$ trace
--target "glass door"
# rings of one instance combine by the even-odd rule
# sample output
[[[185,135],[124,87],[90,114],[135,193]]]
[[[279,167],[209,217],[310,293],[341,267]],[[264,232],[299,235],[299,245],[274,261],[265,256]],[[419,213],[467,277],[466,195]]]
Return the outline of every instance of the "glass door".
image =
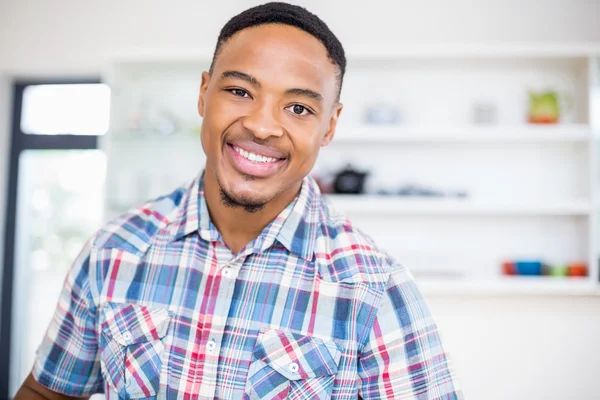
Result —
[[[86,241],[102,225],[103,194],[106,166],[105,156],[97,147],[98,137],[108,130],[110,91],[105,84],[90,82],[32,83],[19,83],[15,85],[13,125],[11,152],[4,268],[2,287],[2,334],[0,338],[0,351],[10,356],[0,360],[1,398],[12,398],[33,366],[35,352],[44,335],[55,309],[60,291],[68,269]]]

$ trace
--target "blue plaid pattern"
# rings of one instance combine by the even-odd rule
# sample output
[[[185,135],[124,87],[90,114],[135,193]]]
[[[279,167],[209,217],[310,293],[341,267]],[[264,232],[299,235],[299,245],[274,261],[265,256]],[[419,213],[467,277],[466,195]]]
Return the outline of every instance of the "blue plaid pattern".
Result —
[[[138,304],[118,304],[104,303],[103,321],[101,323],[101,347],[104,351],[100,361],[106,371],[106,377],[112,387],[118,390],[119,396],[135,398],[155,396],[159,383],[161,367],[161,358],[164,348],[161,340],[166,334],[170,320],[169,312],[163,309],[152,309]]]
[[[104,226],[88,242],[70,269],[54,316],[38,352],[33,371],[35,379],[52,390],[74,396],[105,392],[108,398],[229,399],[391,399],[455,399],[462,398],[433,319],[409,271],[377,248],[373,241],[332,208],[311,178],[306,178],[296,199],[254,240],[236,254],[232,253],[211,221],[205,201],[202,174],[189,185],[139,207]]]
[[[298,393],[291,398],[312,399],[330,399],[333,380],[341,354],[341,346],[332,341],[327,342],[318,338],[272,329],[262,329],[254,349],[253,369],[248,374],[247,394],[244,398],[250,399],[279,398],[287,398],[290,391]]]

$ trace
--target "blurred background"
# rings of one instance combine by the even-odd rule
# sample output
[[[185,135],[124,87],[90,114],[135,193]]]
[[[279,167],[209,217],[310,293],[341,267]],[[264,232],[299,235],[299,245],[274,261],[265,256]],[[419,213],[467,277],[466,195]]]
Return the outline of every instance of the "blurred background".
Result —
[[[591,0],[385,1],[295,1],[323,18],[347,49],[348,67],[341,98],[345,106],[334,143],[323,151],[312,174],[332,201],[397,259],[412,270],[436,318],[468,399],[600,399],[600,289],[598,259],[600,252],[599,192],[600,76],[600,2]],[[2,273],[0,345],[0,398],[10,398],[32,367],[34,354],[53,312],[65,274],[87,238],[107,220],[144,201],[193,179],[205,162],[198,135],[202,122],[195,109],[202,70],[207,70],[220,28],[233,15],[261,1],[150,1],[0,0],[0,222]]]

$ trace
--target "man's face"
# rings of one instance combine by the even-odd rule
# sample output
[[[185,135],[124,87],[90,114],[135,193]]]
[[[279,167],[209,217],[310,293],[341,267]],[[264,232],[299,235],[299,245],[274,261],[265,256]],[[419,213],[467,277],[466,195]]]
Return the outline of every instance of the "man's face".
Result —
[[[213,66],[212,74],[203,73],[199,102],[199,112],[203,119],[201,136],[203,148],[207,156],[206,173],[213,173],[225,199],[247,208],[260,207],[283,193],[291,194],[299,189],[302,179],[313,169],[320,147],[330,143],[342,107],[337,100],[337,68],[328,57],[326,49],[320,41],[304,31],[291,26],[270,24],[246,29],[235,34],[224,45]]]

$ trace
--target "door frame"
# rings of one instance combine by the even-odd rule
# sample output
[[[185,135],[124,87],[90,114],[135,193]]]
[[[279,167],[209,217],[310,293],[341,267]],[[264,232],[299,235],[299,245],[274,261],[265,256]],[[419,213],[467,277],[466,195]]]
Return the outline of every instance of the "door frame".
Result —
[[[11,346],[12,339],[14,295],[16,227],[18,203],[17,194],[19,178],[19,161],[21,153],[26,150],[89,150],[98,149],[99,136],[91,135],[45,135],[25,134],[21,129],[22,104],[24,91],[28,86],[60,84],[90,84],[103,83],[99,78],[68,78],[64,79],[13,80],[12,86],[12,108],[8,177],[6,191],[7,195],[4,234],[3,259],[0,304],[0,355],[0,398],[11,398],[11,379],[11,369],[13,352]]]

